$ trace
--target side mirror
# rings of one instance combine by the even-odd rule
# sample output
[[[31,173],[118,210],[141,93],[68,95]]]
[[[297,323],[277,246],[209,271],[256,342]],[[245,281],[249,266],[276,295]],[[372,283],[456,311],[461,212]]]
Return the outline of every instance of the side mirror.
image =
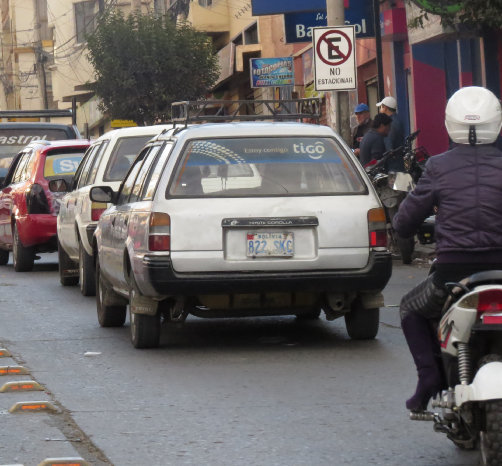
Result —
[[[105,203],[109,203],[116,204],[116,197],[117,195],[110,186],[97,186],[91,188],[90,193],[90,199],[94,202]]]
[[[68,192],[69,188],[66,182],[66,180],[62,179],[57,179],[49,181],[49,190],[52,192],[57,192],[55,193],[62,192]]]

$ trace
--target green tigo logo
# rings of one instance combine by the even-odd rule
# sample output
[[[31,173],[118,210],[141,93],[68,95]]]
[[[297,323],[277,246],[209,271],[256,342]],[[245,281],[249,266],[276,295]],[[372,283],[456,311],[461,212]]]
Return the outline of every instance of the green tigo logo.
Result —
[[[454,14],[460,11],[463,7],[463,2],[459,2],[458,0],[413,0],[419,7],[428,12],[435,14]]]

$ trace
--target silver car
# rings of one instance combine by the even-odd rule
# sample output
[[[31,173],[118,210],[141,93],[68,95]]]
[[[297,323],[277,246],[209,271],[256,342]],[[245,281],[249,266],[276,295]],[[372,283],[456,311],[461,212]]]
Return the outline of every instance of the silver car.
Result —
[[[93,241],[97,279],[97,311],[101,326],[119,326],[124,324],[129,304],[132,344],[138,348],[159,346],[161,319],[181,322],[190,314],[200,317],[226,317],[268,315],[295,315],[299,318],[319,318],[322,309],[329,320],[344,316],[349,336],[358,339],[374,338],[378,332],[379,308],[383,303],[381,291],[390,279],[392,264],[386,245],[387,237],[384,211],[363,169],[341,138],[328,127],[301,123],[241,123],[203,124],[173,129],[152,140],[138,157],[118,191],[105,186],[92,188],[92,201],[113,203],[100,217]]]

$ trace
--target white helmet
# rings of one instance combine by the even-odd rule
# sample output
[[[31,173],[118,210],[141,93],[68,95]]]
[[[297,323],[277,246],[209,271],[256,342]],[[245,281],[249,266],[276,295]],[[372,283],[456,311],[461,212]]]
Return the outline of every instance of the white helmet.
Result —
[[[490,91],[482,87],[471,86],[462,88],[454,93],[447,103],[445,115],[445,124],[449,135],[453,142],[461,144],[491,144],[496,140],[500,132],[502,125],[502,111],[500,102],[496,96]]]

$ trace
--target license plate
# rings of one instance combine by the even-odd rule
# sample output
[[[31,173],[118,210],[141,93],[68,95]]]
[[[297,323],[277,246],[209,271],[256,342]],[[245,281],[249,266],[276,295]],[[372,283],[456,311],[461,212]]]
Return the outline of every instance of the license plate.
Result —
[[[246,252],[248,257],[292,257],[294,254],[294,235],[292,232],[282,233],[263,232],[261,233],[248,233],[247,235]]]

